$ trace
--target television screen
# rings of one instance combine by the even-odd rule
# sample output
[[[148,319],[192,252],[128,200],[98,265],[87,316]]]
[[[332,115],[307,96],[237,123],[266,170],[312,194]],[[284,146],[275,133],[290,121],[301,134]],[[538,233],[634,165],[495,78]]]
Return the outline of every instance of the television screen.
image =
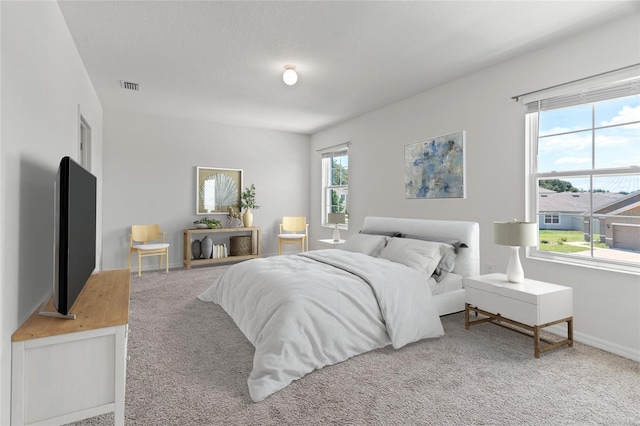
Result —
[[[54,307],[61,314],[66,316],[95,268],[96,244],[96,177],[68,157],[64,157],[60,163],[55,184],[54,212],[55,218],[54,253]]]

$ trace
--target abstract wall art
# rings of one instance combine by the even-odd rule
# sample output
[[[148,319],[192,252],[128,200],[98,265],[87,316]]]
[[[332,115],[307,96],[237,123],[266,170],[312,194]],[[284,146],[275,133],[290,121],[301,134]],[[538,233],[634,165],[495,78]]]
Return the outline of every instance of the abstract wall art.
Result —
[[[466,198],[465,187],[465,131],[454,133],[437,137],[414,143],[404,145],[405,189],[405,199],[414,199]]]
[[[226,213],[230,206],[239,212],[240,208],[240,190],[242,186],[242,169],[225,169],[205,167],[196,167],[196,214]]]

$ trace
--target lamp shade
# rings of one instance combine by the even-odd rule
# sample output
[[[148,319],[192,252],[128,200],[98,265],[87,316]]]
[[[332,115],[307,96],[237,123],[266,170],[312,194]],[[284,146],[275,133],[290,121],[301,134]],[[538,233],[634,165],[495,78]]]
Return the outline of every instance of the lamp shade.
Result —
[[[511,222],[494,222],[494,242],[499,245],[514,246],[535,246],[538,244],[537,229],[537,222],[521,222],[513,221]]]
[[[327,219],[327,223],[334,224],[342,224],[346,223],[346,214],[342,213],[329,213]]]

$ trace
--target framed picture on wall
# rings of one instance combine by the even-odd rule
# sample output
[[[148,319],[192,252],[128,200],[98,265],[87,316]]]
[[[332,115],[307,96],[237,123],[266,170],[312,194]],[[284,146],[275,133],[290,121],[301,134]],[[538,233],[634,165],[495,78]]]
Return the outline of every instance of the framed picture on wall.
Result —
[[[465,131],[455,133],[427,139],[423,141],[405,145],[404,149],[405,199],[431,199],[454,198],[466,198],[465,186]]]
[[[240,209],[240,199],[242,184],[242,169],[229,169],[206,167],[196,167],[196,214],[206,214],[227,213],[229,207],[234,207],[238,212]]]

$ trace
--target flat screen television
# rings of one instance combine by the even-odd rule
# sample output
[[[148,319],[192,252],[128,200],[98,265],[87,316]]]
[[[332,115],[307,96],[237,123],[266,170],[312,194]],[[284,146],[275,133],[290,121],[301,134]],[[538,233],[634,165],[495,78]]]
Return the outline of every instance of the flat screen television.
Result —
[[[55,183],[54,210],[54,270],[53,299],[55,309],[62,315],[68,315],[75,301],[95,268],[96,246],[96,177],[68,157],[63,157],[60,163]]]

